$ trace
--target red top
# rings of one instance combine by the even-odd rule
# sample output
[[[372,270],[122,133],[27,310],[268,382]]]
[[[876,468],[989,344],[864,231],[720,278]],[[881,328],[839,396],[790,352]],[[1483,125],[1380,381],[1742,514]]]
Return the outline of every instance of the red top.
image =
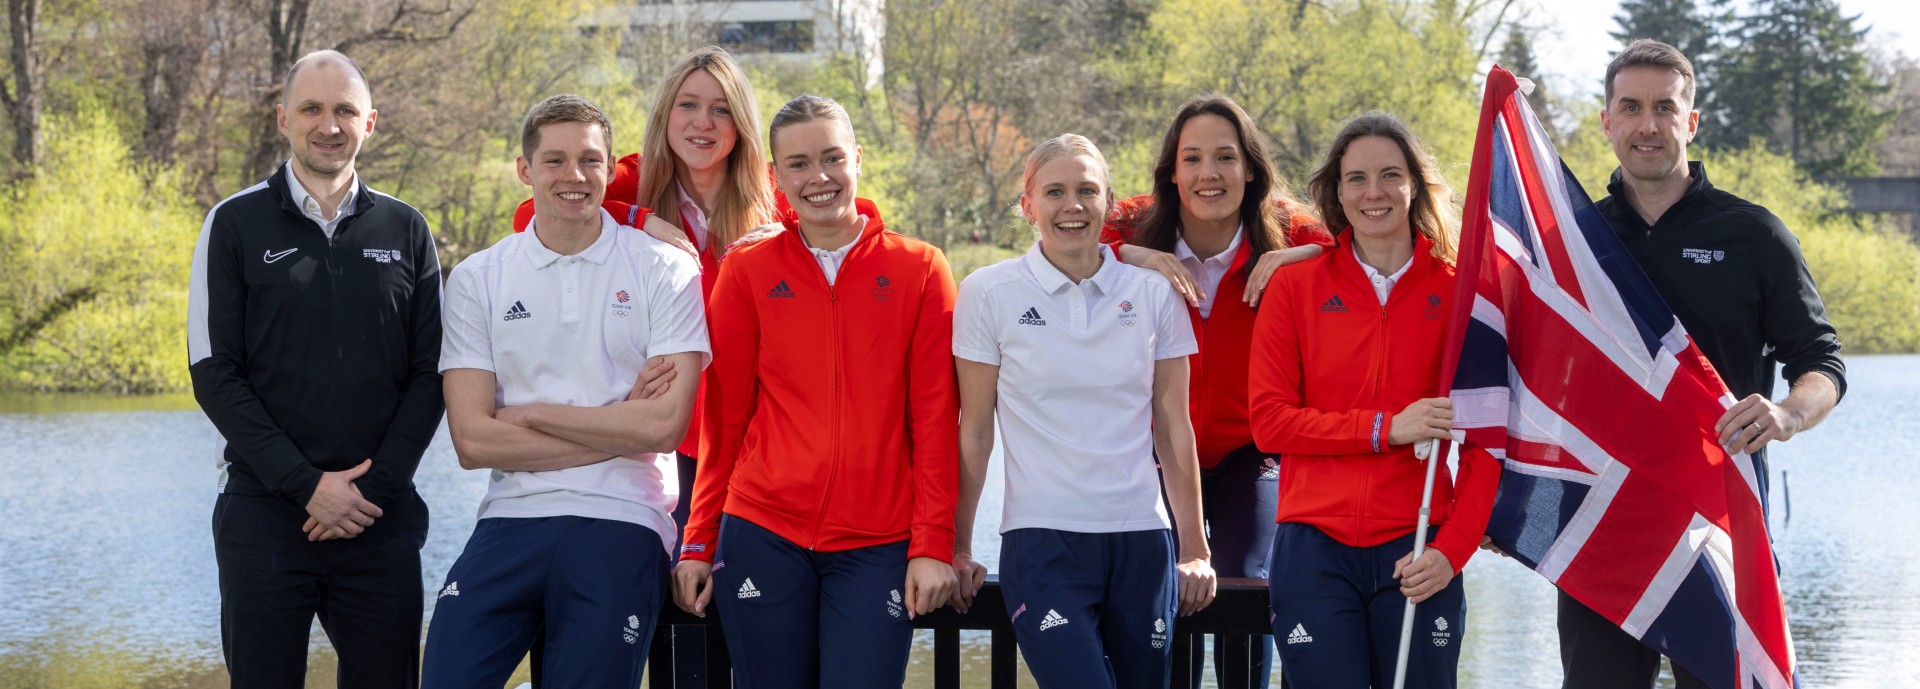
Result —
[[[713,337],[713,362],[706,372],[707,394],[698,473],[681,557],[711,561],[722,513],[749,520],[800,546],[819,551],[842,551],[910,539],[909,556],[951,561],[958,474],[958,393],[951,353],[952,319],[957,290],[942,252],[927,243],[891,232],[874,216],[851,247],[831,287],[793,222],[785,234],[730,252],[710,299],[709,323]]]
[[[1418,239],[1410,267],[1392,289],[1384,308],[1346,240],[1323,256],[1279,269],[1258,313],[1250,368],[1251,406],[1255,438],[1261,450],[1282,453],[1277,521],[1310,524],[1346,546],[1372,547],[1402,536],[1415,529],[1424,481],[1424,464],[1413,457],[1413,446],[1389,446],[1387,438],[1394,414],[1419,399],[1437,396],[1454,271],[1431,255],[1431,242]],[[1501,466],[1481,448],[1462,448],[1457,493],[1445,470],[1436,473],[1431,520],[1436,529],[1431,545],[1445,554],[1456,571],[1463,567],[1481,542],[1497,486]]]
[[[1247,383],[1249,354],[1254,329],[1255,311],[1240,298],[1248,281],[1244,267],[1258,258],[1252,255],[1251,242],[1242,241],[1215,293],[1210,316],[1203,319],[1198,308],[1188,304],[1187,309],[1200,352],[1190,357],[1190,414],[1197,438],[1199,463],[1202,470],[1216,467],[1229,453],[1254,441],[1249,420]],[[1153,199],[1149,194],[1118,202],[1116,215],[1103,227],[1101,239],[1118,253],[1121,243],[1131,240]],[[1332,246],[1334,242],[1319,222],[1281,201],[1289,221],[1285,236],[1290,246],[1313,244]]]
[[[603,207],[616,221],[637,228],[641,227],[651,210],[635,205],[638,201],[641,158],[640,153],[632,153],[615,162],[613,174],[606,189]],[[687,240],[700,248],[703,296],[711,308],[711,295],[719,273],[719,261],[711,245],[701,247],[689,229],[680,227]],[[682,456],[696,457],[705,392],[704,378],[696,395],[695,405],[690,416],[687,434],[677,449]],[[524,232],[534,215],[533,200],[529,198],[517,207],[514,218],[514,232]],[[878,221],[881,216],[871,200],[856,197],[856,209],[860,213]],[[775,188],[776,213],[783,218],[792,213],[786,197]]]

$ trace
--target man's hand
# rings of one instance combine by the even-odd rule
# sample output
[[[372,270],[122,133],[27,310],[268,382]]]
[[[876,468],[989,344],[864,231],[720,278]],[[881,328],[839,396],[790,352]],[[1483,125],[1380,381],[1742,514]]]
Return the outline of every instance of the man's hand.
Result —
[[[946,603],[955,591],[957,579],[955,571],[951,566],[934,558],[917,557],[909,560],[905,580],[905,598],[909,620],[931,611]]]
[[[647,366],[639,375],[633,388],[627,397],[627,401],[658,398],[666,393],[677,374],[676,370],[665,356],[657,356],[650,359]]]
[[[1394,578],[1401,582],[1401,591],[1411,602],[1418,604],[1445,588],[1454,577],[1454,570],[1449,560],[1439,550],[1428,547],[1416,562],[1413,558],[1412,552],[1395,562]]]
[[[1449,397],[1418,399],[1393,417],[1387,441],[1389,445],[1406,445],[1425,439],[1446,440],[1450,438],[1453,415],[1452,403]]]
[[[1182,262],[1172,254],[1129,244],[1123,244],[1117,255],[1124,264],[1159,272],[1169,280],[1177,292],[1192,306],[1197,307],[1204,296],[1199,288],[1195,279]]]
[[[343,537],[357,536],[374,523],[375,519],[383,515],[381,508],[364,499],[353,482],[365,474],[372,466],[372,459],[367,459],[349,470],[324,473],[305,508],[316,528],[307,532],[310,540],[325,540],[328,531],[337,531]]]
[[[1280,267],[1318,256],[1325,250],[1322,246],[1314,244],[1271,250],[1259,257],[1248,279],[1242,297],[1249,307],[1257,307],[1272,276]]]
[[[973,560],[969,552],[956,552],[952,562],[952,569],[956,579],[956,585],[949,596],[949,604],[962,614],[967,613],[980,589],[984,584],[988,572],[985,566]]]
[[[1203,558],[1189,558],[1177,564],[1176,569],[1178,589],[1178,616],[1183,617],[1188,616],[1205,608],[1212,603],[1216,595],[1217,585],[1215,574],[1208,560]]]
[[[1497,554],[1502,557],[1510,559],[1510,555],[1493,544],[1490,537],[1484,536],[1479,546],[1480,549]]]
[[[682,610],[699,617],[706,617],[705,609],[711,598],[711,583],[712,563],[698,560],[682,560],[673,568],[675,602]]]
[[[1716,423],[1715,430],[1719,435],[1719,444],[1731,453],[1754,453],[1770,442],[1789,440],[1802,429],[1803,422],[1800,417],[1759,394],[1752,394],[1731,406]]]
[[[692,256],[697,264],[700,260],[699,251],[687,238],[686,234],[678,228],[656,215],[650,213],[639,229],[655,239],[678,248]]]

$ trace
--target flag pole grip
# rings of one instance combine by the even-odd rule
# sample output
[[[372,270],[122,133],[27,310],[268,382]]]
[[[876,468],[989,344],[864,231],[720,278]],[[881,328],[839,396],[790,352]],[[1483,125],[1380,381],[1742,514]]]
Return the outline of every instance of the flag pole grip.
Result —
[[[1442,459],[1436,456],[1439,450],[1438,441],[1429,438],[1415,445],[1415,456],[1426,463],[1422,501],[1416,528],[1413,553],[1409,565],[1419,560],[1424,553],[1428,530],[1432,496],[1436,468]],[[1404,689],[1405,680],[1410,650],[1416,605],[1410,598],[1406,604],[1403,615],[1393,689]]]

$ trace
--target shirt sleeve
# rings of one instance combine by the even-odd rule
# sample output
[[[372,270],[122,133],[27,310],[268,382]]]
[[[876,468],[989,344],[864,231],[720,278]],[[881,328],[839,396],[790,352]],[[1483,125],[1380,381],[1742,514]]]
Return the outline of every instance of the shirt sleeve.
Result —
[[[990,274],[983,271],[969,276],[961,285],[954,309],[953,324],[952,355],[970,361],[997,366],[1001,364],[1000,334],[995,321],[991,316]]]
[[[364,498],[384,508],[411,488],[413,476],[444,415],[443,389],[438,368],[442,343],[442,315],[441,273],[435,245],[424,219],[414,214],[410,231],[414,281],[409,298],[407,323],[409,348],[408,375],[405,389],[372,460],[374,464],[359,482]]]
[[[482,287],[483,269],[471,259],[456,266],[448,280],[443,317],[443,334],[439,366],[440,372],[458,368],[467,368],[496,372],[492,352],[486,295]]]
[[[950,352],[957,295],[948,264],[939,250],[928,246],[928,264],[921,291],[922,298],[909,351],[907,395],[914,499],[910,529],[909,558],[926,557],[950,563],[954,550],[954,518],[959,479],[958,434],[959,403],[956,373]]]
[[[706,387],[700,428],[699,465],[681,548],[681,558],[711,562],[715,554],[720,520],[730,491],[730,481],[757,397],[758,350],[760,337],[756,305],[743,272],[748,269],[742,258],[723,263],[710,300],[713,364],[707,368],[703,379]]]
[[[197,242],[190,272],[188,331],[191,382],[196,401],[227,443],[227,460],[247,466],[274,496],[304,508],[322,475],[272,417],[254,391],[248,378],[245,324],[247,287],[237,239],[233,230],[220,220],[218,207],[207,218]]]
[[[1161,360],[1188,356],[1198,352],[1197,341],[1192,329],[1192,320],[1184,307],[1185,302],[1178,297],[1169,281],[1156,273],[1153,278],[1157,295],[1153,305],[1156,331],[1154,359]]]
[[[703,353],[701,366],[703,370],[713,359],[709,341],[699,265],[691,257],[676,249],[666,249],[659,252],[663,269],[657,272],[660,282],[655,285],[656,296],[650,305],[650,338],[647,349],[647,357],[689,352]]]
[[[1768,230],[1765,247],[1759,252],[1764,262],[1760,273],[1763,295],[1762,332],[1766,343],[1774,349],[1776,358],[1783,365],[1783,376],[1791,383],[1810,371],[1821,373],[1832,379],[1839,396],[1843,397],[1847,389],[1844,363],[1840,356],[1841,345],[1834,328],[1826,317],[1823,301],[1808,270],[1797,239],[1777,217],[1767,214],[1764,223]]]
[[[1429,545],[1445,554],[1456,574],[1462,571],[1482,541],[1498,489],[1502,467],[1498,460],[1484,449],[1476,446],[1459,445],[1459,474],[1455,479],[1453,499],[1446,522],[1439,527]],[[1436,471],[1443,471],[1445,467],[1436,467]],[[1441,458],[1431,461],[1445,461]]]

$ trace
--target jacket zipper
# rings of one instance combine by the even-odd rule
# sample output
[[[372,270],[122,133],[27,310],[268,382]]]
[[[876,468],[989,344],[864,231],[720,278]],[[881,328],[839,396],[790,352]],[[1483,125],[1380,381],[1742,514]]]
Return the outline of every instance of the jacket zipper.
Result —
[[[823,272],[818,272],[819,277],[826,285],[829,298],[829,331],[832,342],[832,363],[833,393],[829,423],[832,430],[829,448],[827,478],[820,502],[820,508],[817,514],[815,528],[806,550],[813,551],[819,545],[840,461],[841,449],[841,418],[843,365],[842,367],[841,335],[838,323],[837,279],[829,282]],[[850,250],[847,259],[843,259],[837,272],[845,272],[854,252]],[[817,259],[808,251],[804,256],[815,269],[819,268]]]

